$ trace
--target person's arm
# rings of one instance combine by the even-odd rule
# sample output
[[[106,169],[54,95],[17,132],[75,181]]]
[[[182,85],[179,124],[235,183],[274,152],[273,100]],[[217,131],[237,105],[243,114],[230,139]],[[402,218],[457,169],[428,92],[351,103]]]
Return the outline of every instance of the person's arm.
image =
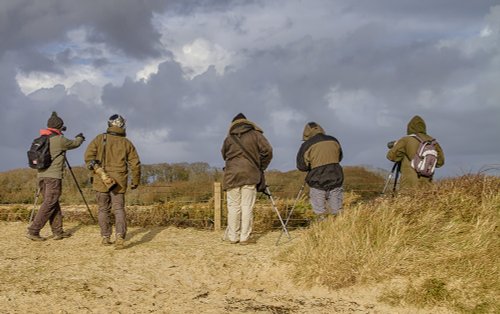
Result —
[[[310,166],[308,162],[305,159],[304,143],[303,143],[300,148],[297,154],[296,159],[296,165],[297,169],[301,171],[306,172],[310,170]]]
[[[401,162],[404,158],[406,155],[406,141],[402,138],[395,142],[394,146],[387,152],[387,159],[394,162]]]
[[[95,139],[91,141],[91,142],[88,146],[84,154],[84,158],[85,164],[89,167],[90,162],[94,160],[97,160],[98,147],[97,142],[98,144],[97,136]]]
[[[130,143],[129,148],[127,155],[127,159],[129,170],[130,168],[131,176],[131,188],[134,189],[140,184],[141,172],[141,165],[138,153],[137,153],[136,149],[132,143]]]
[[[260,135],[258,141],[261,170],[263,170],[267,169],[267,168],[271,162],[273,155],[273,150],[271,145],[267,139],[262,135]]]
[[[84,139],[83,135],[81,133],[73,140],[71,140],[63,136],[61,141],[63,150],[69,150],[77,148],[83,143]]]
[[[438,155],[436,166],[438,168],[443,166],[445,162],[445,158],[444,153],[441,147],[438,142],[438,145],[437,143],[436,148]]]

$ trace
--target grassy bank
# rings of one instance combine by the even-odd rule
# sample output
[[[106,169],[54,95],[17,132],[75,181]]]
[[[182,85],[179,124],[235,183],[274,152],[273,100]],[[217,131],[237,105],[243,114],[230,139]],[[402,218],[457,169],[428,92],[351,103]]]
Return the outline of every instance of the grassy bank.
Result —
[[[380,199],[346,208],[341,216],[312,226],[305,237],[281,258],[295,264],[294,278],[300,282],[311,285],[318,283],[334,289],[358,284],[389,283],[380,299],[393,304],[410,304],[422,307],[443,305],[454,310],[470,313],[499,313],[500,277],[500,179],[480,176],[465,176],[460,178],[442,181],[430,190],[420,191],[414,195]]]

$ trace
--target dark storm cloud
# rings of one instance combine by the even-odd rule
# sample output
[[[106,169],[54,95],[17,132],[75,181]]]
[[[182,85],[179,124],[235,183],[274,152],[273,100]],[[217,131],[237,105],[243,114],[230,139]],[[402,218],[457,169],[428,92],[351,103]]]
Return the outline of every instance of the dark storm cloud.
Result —
[[[128,135],[137,146],[144,163],[205,161],[221,167],[220,146],[233,116],[240,111],[261,126],[275,148],[275,158],[270,167],[285,170],[294,169],[295,155],[301,141],[303,126],[309,121],[316,121],[342,142],[345,155],[344,164],[354,165],[365,164],[386,168],[392,165],[385,159],[386,143],[405,135],[407,121],[417,113],[426,120],[429,133],[438,138],[446,153],[447,163],[441,174],[456,175],[462,169],[473,170],[499,159],[500,147],[494,144],[500,132],[500,96],[494,83],[500,76],[495,60],[499,55],[499,48],[484,49],[468,39],[478,36],[490,11],[492,1],[376,1],[309,1],[311,12],[333,12],[332,20],[341,19],[341,31],[319,19],[308,24],[309,31],[301,32],[299,21],[295,20],[288,2],[283,2],[283,10],[267,9],[268,2],[227,1],[120,1],[119,5],[111,1],[16,1],[0,4],[0,33],[5,39],[0,46],[0,99],[2,111],[0,131],[4,134],[17,130],[11,137],[2,139],[1,146],[6,156],[0,164],[0,170],[25,166],[24,155],[28,143],[45,124],[51,110],[57,110],[68,126],[67,135],[71,137],[82,130],[88,139],[105,130],[107,117],[116,112],[126,117]],[[40,56],[25,57],[42,45],[64,40],[67,30],[88,26],[92,43],[103,43],[136,59],[168,54],[170,58],[147,80],[137,80],[132,77],[104,86],[100,104],[85,102],[70,92],[71,86],[60,86],[39,90],[28,96],[22,94],[15,80],[18,68],[48,72],[75,61],[70,49],[60,52],[54,64]],[[251,36],[256,25],[241,10],[240,5],[251,11],[257,7],[277,17],[285,16],[284,23],[257,38],[273,38],[263,46],[249,44],[236,53],[245,61],[232,66],[223,74],[217,72],[214,66],[192,79],[186,79],[184,69],[161,44],[159,31],[152,24],[153,13],[167,11],[169,16],[207,14],[228,27],[227,35],[236,42]],[[87,54],[96,68],[114,62],[96,46]],[[72,89],[91,95],[96,87],[87,82],[81,82]],[[217,34],[222,30],[200,20],[200,33]],[[77,164],[82,162],[83,148],[71,155]],[[178,42],[189,43],[195,38],[187,37]],[[452,44],[442,44],[443,39],[450,40]]]

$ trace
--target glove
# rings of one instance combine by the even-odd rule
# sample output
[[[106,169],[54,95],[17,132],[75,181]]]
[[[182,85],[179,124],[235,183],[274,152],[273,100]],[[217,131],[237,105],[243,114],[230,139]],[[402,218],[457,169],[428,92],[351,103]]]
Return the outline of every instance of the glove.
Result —
[[[133,190],[134,190],[139,186],[136,184],[131,184],[130,188]]]
[[[83,140],[84,142],[85,138],[83,134],[83,133],[80,133],[75,136],[76,137],[81,137]]]

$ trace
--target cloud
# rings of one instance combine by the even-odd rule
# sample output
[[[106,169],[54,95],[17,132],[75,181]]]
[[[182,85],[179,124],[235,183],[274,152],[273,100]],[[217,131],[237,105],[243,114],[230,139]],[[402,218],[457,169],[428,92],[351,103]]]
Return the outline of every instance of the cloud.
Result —
[[[386,143],[405,134],[407,121],[415,114],[423,116],[428,125],[429,133],[437,138],[445,149],[447,161],[440,174],[455,174],[465,167],[477,169],[498,159],[500,147],[493,145],[500,132],[500,92],[496,85],[500,78],[499,62],[500,6],[491,6],[491,1],[400,1],[311,1],[159,1],[153,2],[121,1],[119,7],[108,1],[49,0],[35,3],[19,1],[0,4],[0,34],[5,38],[0,49],[0,131],[11,136],[2,138],[0,146],[8,154],[0,164],[0,170],[26,166],[22,159],[30,141],[45,124],[51,111],[57,111],[68,126],[69,138],[82,131],[89,139],[105,130],[107,119],[113,113],[122,114],[127,120],[127,131],[137,148],[144,163],[205,161],[221,167],[220,149],[232,117],[240,111],[261,126],[276,150],[271,168],[287,170],[295,168],[295,154],[301,142],[303,126],[309,121],[315,121],[340,140],[344,149],[346,165],[365,164],[387,168],[391,164],[385,159]],[[83,147],[71,154],[75,162],[82,162]]]

